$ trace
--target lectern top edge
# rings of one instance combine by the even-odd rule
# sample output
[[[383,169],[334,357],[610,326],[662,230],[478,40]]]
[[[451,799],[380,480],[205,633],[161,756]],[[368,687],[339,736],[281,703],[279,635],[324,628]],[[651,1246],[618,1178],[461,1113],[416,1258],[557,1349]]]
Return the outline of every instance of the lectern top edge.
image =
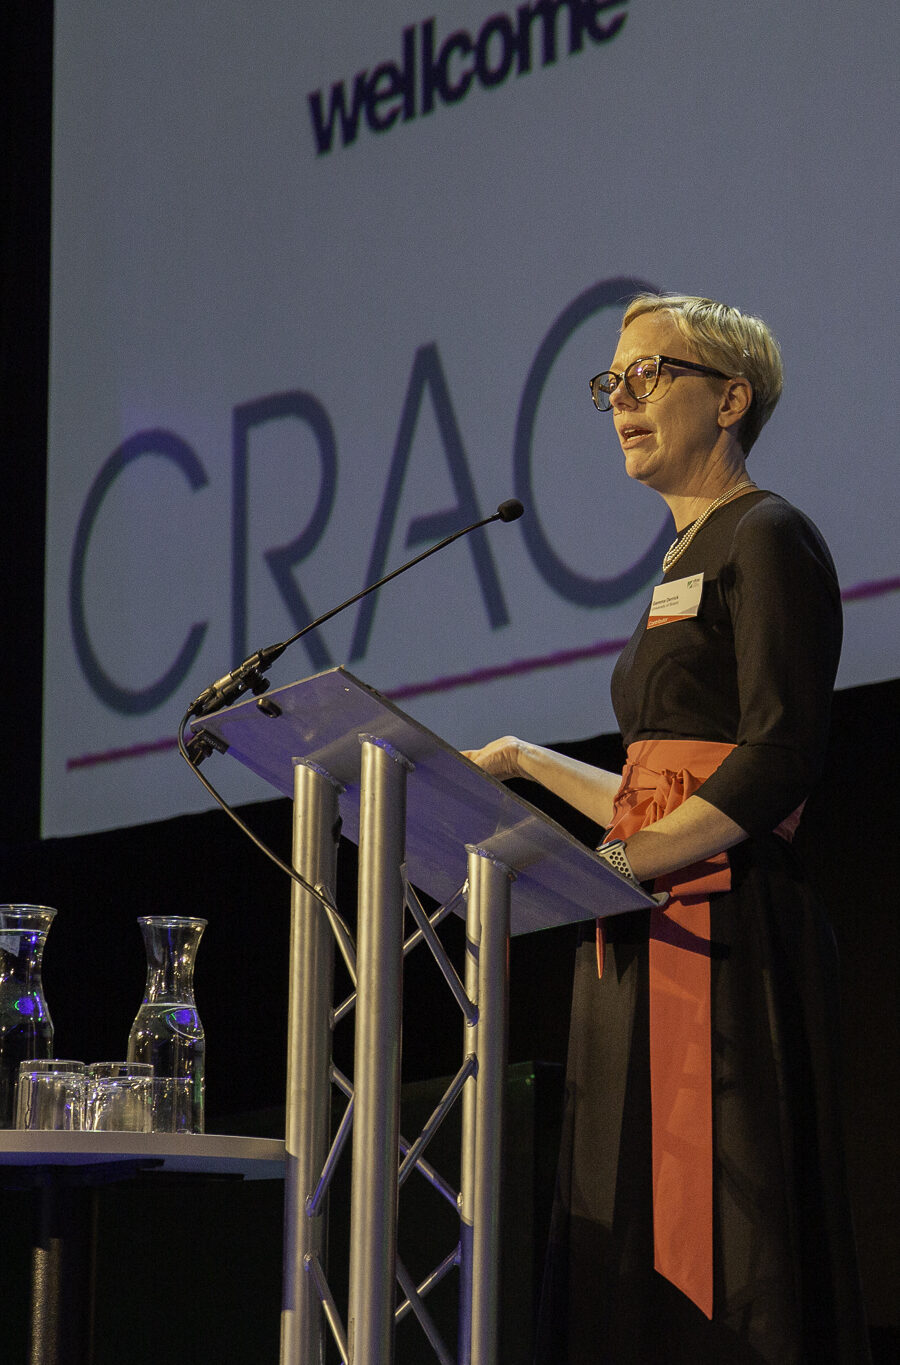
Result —
[[[192,728],[207,730],[227,747],[227,753],[285,795],[293,793],[293,763],[299,758],[316,764],[344,787],[340,802],[343,834],[356,843],[359,829],[360,734],[371,735],[391,745],[413,765],[408,780],[406,843],[407,875],[416,886],[440,903],[450,898],[466,878],[466,845],[478,846],[514,870],[511,933],[517,934],[651,906],[653,898],[626,882],[558,824],[477,767],[446,742],[343,667],[336,667],[194,722]]]

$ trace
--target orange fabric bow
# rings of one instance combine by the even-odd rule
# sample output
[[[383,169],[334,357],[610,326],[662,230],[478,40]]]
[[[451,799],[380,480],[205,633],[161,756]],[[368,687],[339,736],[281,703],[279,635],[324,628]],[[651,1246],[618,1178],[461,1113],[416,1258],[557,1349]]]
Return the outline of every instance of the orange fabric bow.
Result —
[[[722,853],[656,880],[655,890],[670,892],[666,906],[651,911],[649,957],[651,1103],[652,1107],[652,1172],[655,1267],[711,1318],[713,1309],[712,1063],[710,1008],[710,894],[730,890],[731,876],[727,853]],[[608,839],[624,839],[659,820],[689,799],[735,747],[729,744],[676,740],[643,742],[630,746]],[[598,926],[598,964],[602,974],[602,927]]]
[[[665,907],[651,910],[649,935],[650,1055],[652,1122],[652,1173],[655,1268],[683,1292],[711,1319],[713,1311],[713,1211],[712,1066],[710,987],[710,895],[731,889],[731,872],[728,855],[724,852],[655,880],[654,889],[670,893]],[[688,740],[643,741],[630,746],[607,839],[624,839],[661,819],[694,794],[734,748],[733,744]],[[799,822],[803,805],[774,830],[789,842]],[[598,970],[603,969],[603,929],[598,921]]]

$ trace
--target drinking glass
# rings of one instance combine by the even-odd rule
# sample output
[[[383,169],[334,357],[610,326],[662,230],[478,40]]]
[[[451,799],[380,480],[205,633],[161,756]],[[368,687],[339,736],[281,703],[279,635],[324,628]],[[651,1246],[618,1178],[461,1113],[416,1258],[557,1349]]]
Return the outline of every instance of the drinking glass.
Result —
[[[151,1132],[151,1108],[153,1069],[151,1064],[124,1062],[96,1062],[88,1067],[86,1094],[86,1128],[92,1131],[116,1131]]]
[[[154,1076],[152,1084],[151,1127],[152,1132],[181,1133],[189,1134],[193,1131],[194,1111],[194,1081],[189,1077]]]
[[[79,1131],[84,1127],[85,1094],[85,1065],[79,1061],[56,1059],[32,1059],[23,1061],[19,1065],[16,1099],[15,1125],[17,1129]]]

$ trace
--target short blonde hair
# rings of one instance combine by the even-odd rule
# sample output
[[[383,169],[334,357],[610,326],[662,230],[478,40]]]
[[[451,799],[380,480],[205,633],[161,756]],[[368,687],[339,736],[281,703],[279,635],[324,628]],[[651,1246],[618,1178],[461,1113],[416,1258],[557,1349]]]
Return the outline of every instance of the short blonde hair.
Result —
[[[621,331],[640,315],[661,311],[669,315],[700,361],[732,376],[746,378],[753,388],[753,399],[738,431],[738,438],[744,453],[748,453],[775,407],[782,392],[783,372],[780,350],[773,334],[761,319],[724,304],[696,296],[642,293],[630,300],[623,317]]]

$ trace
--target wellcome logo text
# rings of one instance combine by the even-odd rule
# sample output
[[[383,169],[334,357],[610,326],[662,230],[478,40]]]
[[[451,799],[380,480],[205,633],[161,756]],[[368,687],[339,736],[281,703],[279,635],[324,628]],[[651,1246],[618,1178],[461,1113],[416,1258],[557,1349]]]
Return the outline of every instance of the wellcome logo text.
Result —
[[[459,29],[440,40],[433,17],[402,30],[400,61],[383,61],[359,72],[351,79],[332,82],[328,95],[321,88],[308,95],[313,138],[318,156],[355,143],[363,123],[372,133],[387,133],[398,121],[405,122],[433,112],[437,104],[456,104],[467,96],[475,82],[487,90],[501,85],[513,74],[520,76],[556,63],[560,56],[573,56],[583,51],[586,43],[603,44],[615,37],[625,23],[627,0],[536,0],[517,6],[514,14],[497,13],[487,18],[476,35]]]

